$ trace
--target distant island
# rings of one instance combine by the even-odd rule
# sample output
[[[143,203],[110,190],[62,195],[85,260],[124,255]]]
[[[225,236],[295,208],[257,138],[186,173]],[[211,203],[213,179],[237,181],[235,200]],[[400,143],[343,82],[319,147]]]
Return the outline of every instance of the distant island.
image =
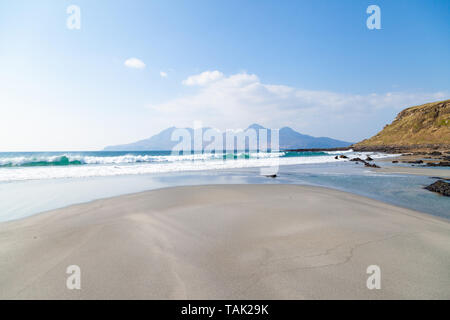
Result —
[[[280,150],[293,149],[336,148],[343,148],[348,147],[353,143],[350,142],[338,140],[327,137],[315,137],[308,135],[302,134],[289,127],[284,127],[279,130],[279,146]],[[172,141],[172,133],[178,128],[174,127],[170,127],[151,137],[150,138],[127,144],[104,147],[104,151],[155,151],[172,150],[174,146],[179,142],[175,141]],[[261,129],[267,129],[270,134],[270,130],[258,124],[253,124],[248,127],[244,132],[252,129],[257,131]],[[194,130],[191,128],[184,128],[187,130],[193,135]],[[203,132],[211,128],[202,128]]]
[[[450,150],[450,100],[445,100],[411,107],[403,110],[397,116],[394,121],[374,136],[353,145],[354,150],[359,151],[406,152],[407,151],[428,151],[437,150],[446,151]]]
[[[395,153],[414,151],[430,151],[437,150],[446,151],[450,150],[450,99],[407,108],[400,112],[392,123],[387,125],[378,133],[374,136],[357,143],[348,142],[326,137],[318,137],[302,134],[289,127],[284,127],[279,130],[279,149],[284,150],[294,150],[298,151],[309,150],[325,150],[351,147],[356,151],[375,151]],[[154,151],[171,150],[178,142],[171,139],[176,127],[170,127],[149,138],[128,144],[108,146],[103,151]],[[261,129],[269,129],[257,124],[253,124],[243,131],[253,129],[257,131]],[[185,128],[193,136],[194,129],[190,128]],[[202,128],[203,132],[211,128]]]

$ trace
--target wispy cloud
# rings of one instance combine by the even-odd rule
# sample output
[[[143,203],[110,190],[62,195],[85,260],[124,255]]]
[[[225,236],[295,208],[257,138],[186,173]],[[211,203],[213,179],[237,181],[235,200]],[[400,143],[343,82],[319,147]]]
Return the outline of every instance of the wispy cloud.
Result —
[[[143,69],[147,66],[146,65],[142,60],[132,57],[134,58],[130,58],[125,61],[124,64],[126,67],[138,69]]]
[[[352,123],[358,126],[370,123],[373,129],[374,114],[378,117],[378,121],[391,121],[393,114],[406,107],[432,101],[441,100],[449,96],[447,92],[394,92],[363,94],[353,94],[315,90],[307,90],[284,85],[278,85],[262,83],[256,74],[240,73],[225,76],[221,71],[206,71],[199,74],[190,76],[181,83],[191,87],[194,92],[189,95],[167,101],[163,103],[150,106],[151,110],[162,119],[170,119],[172,125],[189,125],[196,120],[201,120],[204,124],[215,126],[222,129],[229,128],[244,127],[250,123],[257,122],[267,126],[278,127],[288,125],[301,130],[305,130],[309,133],[321,135],[329,134],[330,128],[338,128],[343,133],[341,137],[351,136],[350,127]],[[384,111],[385,119],[381,119]]]
[[[213,82],[223,78],[224,76],[222,72],[216,71],[205,71],[200,74],[191,76],[187,78],[187,79],[183,81],[183,84],[189,86],[205,86],[213,83]]]
[[[163,78],[167,78],[168,77],[168,73],[163,71],[160,71],[160,76]]]

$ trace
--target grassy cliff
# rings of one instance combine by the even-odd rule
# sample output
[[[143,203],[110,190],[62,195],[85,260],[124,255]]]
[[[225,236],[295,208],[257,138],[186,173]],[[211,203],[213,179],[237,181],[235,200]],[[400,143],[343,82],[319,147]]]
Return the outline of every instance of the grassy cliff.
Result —
[[[442,148],[446,149],[450,148],[450,99],[445,101],[435,102],[408,108],[400,112],[392,123],[385,126],[383,130],[371,138],[364,140],[354,145],[354,148],[360,150],[369,150],[398,149]]]

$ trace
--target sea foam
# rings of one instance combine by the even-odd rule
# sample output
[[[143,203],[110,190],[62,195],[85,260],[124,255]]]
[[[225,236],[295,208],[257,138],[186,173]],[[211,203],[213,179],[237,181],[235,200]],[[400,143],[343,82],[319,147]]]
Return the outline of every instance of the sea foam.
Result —
[[[258,153],[217,154],[206,153],[208,154],[166,155],[143,155],[129,154],[114,156],[63,155],[40,157],[18,157],[0,158],[0,182],[65,178],[76,178],[108,176],[146,174],[185,171],[217,170],[226,169],[260,167],[270,167],[288,165],[313,164],[348,161],[344,159],[335,159],[336,154],[340,154],[344,152],[329,153],[310,153],[274,152]],[[347,156],[363,157],[369,153],[361,153],[347,152]],[[381,158],[391,155],[370,153],[371,158]]]

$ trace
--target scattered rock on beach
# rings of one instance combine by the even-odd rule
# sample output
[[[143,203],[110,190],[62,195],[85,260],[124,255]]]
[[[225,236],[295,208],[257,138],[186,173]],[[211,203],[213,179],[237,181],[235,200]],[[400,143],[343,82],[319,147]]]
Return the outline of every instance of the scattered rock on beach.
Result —
[[[413,160],[411,161],[402,161],[403,163],[418,164],[422,164],[423,162],[423,160]]]
[[[338,159],[340,157],[336,156],[335,155],[335,159]]]
[[[275,174],[271,175],[267,175],[264,177],[275,178],[278,176]]]
[[[373,159],[369,156],[367,156],[366,161],[373,161]]]
[[[441,194],[445,196],[450,196],[450,183],[446,182],[442,180],[437,180],[437,181],[430,185],[424,188],[430,191],[435,192]]]
[[[393,160],[392,163],[398,163],[398,160]]]
[[[344,155],[340,155],[339,158],[346,159],[348,159],[348,157]]]
[[[362,159],[358,157],[359,158],[353,158],[349,161],[353,161],[358,163],[359,162],[365,163],[363,164],[367,167],[377,168],[381,168],[375,164],[371,164],[365,160]]]
[[[441,161],[437,163],[427,163],[427,166],[434,167],[445,167],[450,166],[450,161]]]

